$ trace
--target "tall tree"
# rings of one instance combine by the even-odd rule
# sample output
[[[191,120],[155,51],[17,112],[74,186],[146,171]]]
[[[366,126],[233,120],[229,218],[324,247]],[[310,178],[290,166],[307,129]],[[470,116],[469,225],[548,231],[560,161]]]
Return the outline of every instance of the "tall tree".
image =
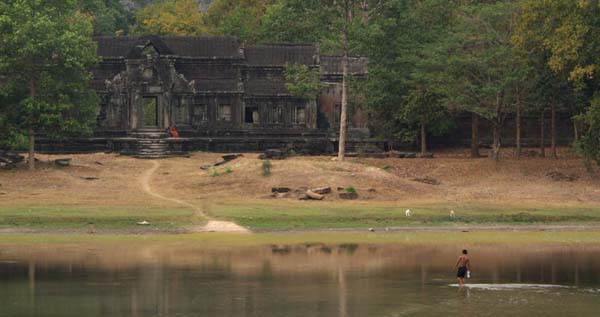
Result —
[[[321,52],[329,54],[340,53],[340,40],[339,33],[336,29],[335,22],[337,18],[337,14],[332,6],[319,0],[281,0],[268,7],[265,13],[261,27],[261,37],[263,42],[319,43]]]
[[[574,116],[579,115],[591,102],[598,87],[597,75],[600,70],[600,38],[596,35],[600,34],[600,4],[598,0],[575,1],[567,0],[521,0],[522,12],[515,41],[517,45],[525,49],[543,63],[553,74],[555,87],[547,92],[551,95],[548,106],[551,112],[551,121],[552,155],[556,157],[556,115],[557,109],[565,99],[560,97],[567,95],[572,97],[565,101],[571,104],[562,107],[572,110]],[[574,135],[578,134],[576,122],[574,119]],[[593,119],[586,122],[595,122]]]
[[[128,32],[130,26],[133,22],[133,16],[132,12],[126,10],[119,0],[79,0],[79,8],[81,12],[91,15],[94,29],[94,35],[119,35]]]
[[[203,15],[198,5],[195,0],[166,0],[162,2],[153,3],[139,10],[136,14],[136,23],[132,29],[132,34],[161,35],[172,35],[176,36],[197,35],[206,33],[206,29],[202,26],[202,19]]]
[[[265,41],[272,41],[272,39],[264,38],[262,32],[263,17],[269,9],[278,0],[217,0],[211,3],[205,16],[203,22],[208,33],[216,35],[229,35],[238,37],[242,42],[252,44]]]
[[[452,126],[452,120],[442,103],[443,97],[435,75],[440,57],[436,56],[441,50],[435,49],[448,34],[453,8],[444,0],[391,0],[384,3],[367,27],[366,32],[358,33],[358,49],[360,53],[369,56],[369,76],[365,87],[368,109],[372,131],[387,139],[400,139],[404,141],[412,141],[421,134],[421,151],[427,151],[427,134],[444,135]]]
[[[470,4],[461,7],[456,18],[456,22],[450,35],[442,48],[444,52],[448,52],[446,60],[439,61],[448,67],[440,73],[448,103],[450,108],[475,114],[491,123],[493,131],[493,144],[490,158],[499,159],[501,144],[501,134],[507,115],[513,111],[515,93],[514,87],[525,78],[526,70],[511,44],[517,13],[515,4],[511,1],[495,1],[491,3],[482,1],[475,1]]]
[[[35,138],[37,133],[43,133],[49,136],[60,136],[70,132],[81,133],[88,131],[94,120],[97,98],[88,85],[89,74],[88,70],[96,61],[96,45],[91,38],[93,30],[90,18],[79,11],[75,0],[8,0],[0,3],[0,74],[5,77],[6,83],[2,88],[3,94],[11,103],[4,107],[2,116],[10,119],[3,121],[11,125],[0,130],[10,129],[11,136],[27,136],[29,149],[29,168],[33,170],[35,166]]]

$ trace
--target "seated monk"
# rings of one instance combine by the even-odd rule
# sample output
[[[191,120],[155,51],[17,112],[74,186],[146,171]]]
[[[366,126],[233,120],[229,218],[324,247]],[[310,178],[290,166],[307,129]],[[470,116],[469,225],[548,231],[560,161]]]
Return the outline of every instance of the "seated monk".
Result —
[[[174,138],[178,138],[179,136],[179,134],[175,126],[176,125],[171,125],[169,128],[169,133],[170,137]]]

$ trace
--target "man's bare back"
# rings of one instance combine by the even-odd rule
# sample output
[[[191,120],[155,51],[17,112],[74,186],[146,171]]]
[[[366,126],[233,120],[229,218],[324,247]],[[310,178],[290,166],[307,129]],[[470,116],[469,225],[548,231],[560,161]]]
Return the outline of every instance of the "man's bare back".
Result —
[[[466,255],[460,255],[457,262],[457,267],[464,266],[468,266],[469,260],[468,256]]]
[[[460,287],[464,286],[464,279],[467,275],[470,270],[470,261],[467,255],[468,254],[467,250],[463,250],[461,257],[460,255],[455,266],[455,269],[457,269],[457,277]]]

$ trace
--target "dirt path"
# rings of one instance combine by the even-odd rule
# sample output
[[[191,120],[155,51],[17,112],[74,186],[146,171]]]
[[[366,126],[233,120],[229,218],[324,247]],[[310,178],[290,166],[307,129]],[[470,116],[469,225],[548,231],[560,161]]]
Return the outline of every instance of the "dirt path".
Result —
[[[143,190],[148,194],[159,199],[168,201],[191,208],[195,211],[196,216],[204,218],[208,220],[208,222],[205,226],[194,228],[190,231],[195,232],[226,232],[245,233],[249,233],[249,230],[232,222],[215,220],[210,217],[199,207],[185,201],[173,198],[166,197],[152,190],[150,183],[153,176],[160,166],[159,161],[151,161],[152,167],[143,174],[140,180]]]

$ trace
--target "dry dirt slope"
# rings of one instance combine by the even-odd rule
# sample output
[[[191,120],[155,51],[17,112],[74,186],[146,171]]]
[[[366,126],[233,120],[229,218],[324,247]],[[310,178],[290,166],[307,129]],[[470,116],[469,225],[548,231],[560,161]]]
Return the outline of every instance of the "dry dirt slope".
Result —
[[[254,154],[249,154],[217,168],[206,171],[199,169],[203,165],[212,164],[220,159],[220,154],[198,153],[189,158],[177,158],[157,161],[159,165],[148,180],[153,191],[163,196],[184,201],[200,207],[208,201],[236,201],[248,199],[273,200],[269,196],[272,187],[308,188],[328,186],[333,187],[355,187],[363,200],[371,201],[452,202],[477,202],[549,204],[573,204],[592,205],[600,203],[600,183],[588,175],[580,159],[565,155],[559,160],[532,158],[494,162],[487,159],[466,159],[451,153],[441,153],[437,159],[349,159],[344,162],[332,161],[330,157],[296,157],[281,161],[272,161],[272,175],[267,177],[262,176],[262,161]],[[20,206],[76,205],[169,206],[174,203],[149,194],[144,190],[142,179],[145,173],[154,167],[154,162],[107,154],[71,155],[74,167],[62,168],[40,163],[40,169],[34,173],[24,170],[0,171],[0,207]],[[546,174],[554,171],[576,176],[577,180],[570,182],[552,180]],[[439,181],[440,185],[430,185],[415,181],[414,178],[432,178]],[[58,156],[39,155],[42,160],[54,159]],[[326,200],[339,200],[335,195],[328,195]],[[87,180],[91,176],[99,179]]]

